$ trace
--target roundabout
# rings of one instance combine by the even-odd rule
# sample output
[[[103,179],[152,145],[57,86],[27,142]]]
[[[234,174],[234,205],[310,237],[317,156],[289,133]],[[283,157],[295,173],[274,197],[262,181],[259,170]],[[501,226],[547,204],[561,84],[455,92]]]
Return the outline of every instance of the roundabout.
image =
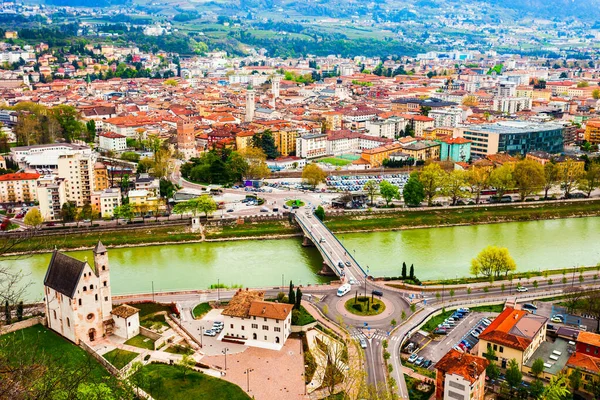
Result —
[[[350,299],[345,302],[344,307],[347,311],[357,316],[373,316],[378,315],[385,311],[386,307],[385,303],[377,298],[366,296],[356,296]]]

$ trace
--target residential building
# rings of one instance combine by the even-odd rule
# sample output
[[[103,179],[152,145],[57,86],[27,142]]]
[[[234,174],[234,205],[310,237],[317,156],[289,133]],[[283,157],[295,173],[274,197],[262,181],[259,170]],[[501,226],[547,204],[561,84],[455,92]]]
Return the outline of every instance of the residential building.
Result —
[[[40,176],[38,173],[10,173],[8,174],[0,175],[0,203],[14,203],[33,202],[37,201],[37,181]]]
[[[506,368],[508,361],[515,359],[521,369],[523,366],[531,357],[537,349],[546,338],[546,328],[547,318],[539,315],[529,313],[525,311],[507,307],[479,336],[478,356],[482,357],[486,353],[488,348],[493,348],[496,354],[496,362],[501,368]]]
[[[287,170],[294,169],[303,169],[306,164],[306,160],[299,157],[291,156],[285,157],[280,157],[274,160],[267,160],[266,163],[269,169],[273,171]]]
[[[296,153],[296,149],[298,133],[296,130],[280,130],[272,132],[272,133],[276,147],[280,154],[284,157]]]
[[[402,152],[410,155],[410,157],[416,160],[439,160],[440,156],[440,143],[435,141],[427,140],[420,140],[407,144],[402,147]]]
[[[581,354],[583,354],[594,357],[600,359],[600,335],[595,333],[582,331],[578,334],[576,342],[576,351]]]
[[[60,178],[50,175],[46,176],[40,177],[37,184],[37,196],[39,204],[39,209],[44,221],[55,221],[61,219],[61,209],[63,204],[67,202],[66,189],[66,183],[64,178]]]
[[[464,127],[457,135],[472,141],[471,151],[474,156],[483,157],[487,155],[494,154],[501,152],[506,152],[513,155],[517,154],[523,156],[532,151],[545,151],[551,153],[559,153],[563,151],[563,126],[559,124],[549,123],[535,123],[520,121],[504,121],[496,123]]]
[[[368,162],[371,167],[377,167],[381,166],[384,160],[390,158],[391,153],[403,152],[403,146],[399,143],[393,143],[391,144],[382,146],[370,149],[362,150],[361,158]]]
[[[431,97],[431,98],[422,99],[416,98],[404,98],[392,100],[392,111],[407,112],[422,112],[424,108],[430,110],[438,109],[443,108],[453,107],[458,105],[458,103],[449,101],[445,101],[440,99]]]
[[[253,138],[256,133],[251,131],[243,131],[245,132],[241,132],[236,135],[236,148],[238,151],[244,149],[248,147],[252,147],[252,142]]]
[[[296,138],[296,155],[302,158],[309,159],[315,158],[322,157],[327,155],[327,135],[323,134],[310,134]]]
[[[106,151],[119,152],[125,151],[127,147],[126,141],[126,137],[122,135],[112,132],[104,132],[99,134],[99,149]]]
[[[264,301],[264,292],[239,289],[221,314],[225,317],[222,339],[241,341],[247,345],[280,350],[291,333],[291,320],[292,306],[291,304]]]
[[[570,356],[565,367],[568,376],[577,371],[581,374],[581,384],[579,390],[584,392],[591,396],[595,395],[591,386],[600,379],[600,358],[599,358],[574,351]]]
[[[532,99],[528,97],[524,97],[520,98],[516,97],[501,97],[499,98],[494,98],[492,108],[495,111],[499,111],[504,113],[513,114],[523,110],[531,109],[532,105]]]
[[[567,364],[571,354],[574,352],[574,342],[558,337],[554,339],[542,342],[533,354],[523,365],[522,372],[530,374],[534,362],[538,359],[542,359],[544,362],[544,370],[540,377],[548,380],[562,372]]]
[[[34,170],[41,174],[54,173],[58,173],[58,161],[59,157],[75,154],[81,154],[88,157],[92,155],[92,150],[89,146],[67,143],[62,143],[58,144],[47,144],[28,146],[23,146],[11,148],[11,159],[18,164],[19,168],[27,170]]]
[[[460,108],[443,108],[429,111],[428,116],[434,120],[434,127],[455,127],[462,123],[464,119],[464,111]]]
[[[196,142],[194,132],[195,127],[194,122],[190,121],[185,121],[181,120],[177,122],[177,149],[183,156],[184,160],[188,160],[193,157],[197,156]]]
[[[163,205],[158,197],[152,192],[148,190],[143,189],[141,190],[130,190],[128,194],[129,202],[135,212],[139,214],[144,214],[158,210],[164,209],[164,205]]]
[[[134,183],[135,190],[147,190],[151,192],[156,196],[160,196],[160,184],[159,179],[149,175],[148,173],[142,173],[137,176]]]
[[[331,112],[327,112],[323,113],[323,115],[325,119],[325,124],[326,130],[330,130],[334,131],[341,130],[342,128],[342,113],[333,111]]]
[[[109,263],[107,249],[99,241],[93,251],[94,255],[94,263],[93,267],[86,261],[81,261],[54,250],[44,280],[44,301],[46,318],[48,327],[69,340],[77,344],[81,341],[92,342],[114,332],[114,321],[111,314],[112,304]]]
[[[110,218],[113,216],[115,208],[121,206],[121,190],[118,188],[108,188],[101,191],[96,191],[92,192],[91,199],[91,204],[94,211],[98,213],[101,218]]]
[[[453,137],[448,137],[438,141],[440,144],[440,160],[444,161],[448,160],[456,162],[468,162],[471,158],[471,141],[468,140],[461,137],[451,138]]]
[[[347,130],[343,130],[339,131],[332,131],[328,132],[327,137],[327,154],[332,155],[339,155],[351,153],[358,151],[359,147],[359,137],[362,136],[358,133]]]
[[[402,117],[391,117],[384,120],[380,120],[366,121],[365,126],[367,130],[367,135],[384,138],[393,139],[399,136],[405,130],[408,123],[406,119]]]
[[[67,200],[75,202],[77,206],[82,206],[87,202],[91,201],[91,193],[94,189],[94,174],[96,161],[96,157],[95,153],[81,153],[77,152],[58,156],[58,177],[66,179],[66,188]]]
[[[600,144],[600,120],[588,120],[586,124],[584,139],[592,144]]]
[[[416,137],[424,137],[424,131],[428,128],[434,128],[434,119],[432,118],[421,115],[416,115],[410,118],[413,125],[414,135]]]
[[[94,190],[99,191],[103,190],[109,187],[108,172],[106,165],[100,162],[96,162],[94,165]]]
[[[486,369],[489,364],[487,359],[452,349],[438,361],[435,366],[436,372],[436,387],[435,398],[438,400],[483,400],[485,396],[485,385]]]

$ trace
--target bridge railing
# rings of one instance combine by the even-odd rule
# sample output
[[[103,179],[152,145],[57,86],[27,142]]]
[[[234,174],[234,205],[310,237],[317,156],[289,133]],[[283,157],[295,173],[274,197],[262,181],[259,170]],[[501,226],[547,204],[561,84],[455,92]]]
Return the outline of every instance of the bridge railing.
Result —
[[[330,267],[333,268],[337,275],[341,277],[342,273],[336,264],[323,247],[313,234],[312,232],[306,225],[298,215],[299,214],[295,213],[295,218],[298,223],[303,227],[303,231],[311,237],[313,242],[316,246],[322,250],[321,252],[329,261]]]

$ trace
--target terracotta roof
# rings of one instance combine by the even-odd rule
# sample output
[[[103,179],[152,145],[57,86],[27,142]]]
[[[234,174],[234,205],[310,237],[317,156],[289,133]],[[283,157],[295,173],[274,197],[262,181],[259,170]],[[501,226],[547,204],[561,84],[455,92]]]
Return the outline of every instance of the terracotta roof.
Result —
[[[448,144],[462,144],[469,143],[472,141],[463,138],[461,137],[457,137],[455,138],[444,138],[442,141]]]
[[[489,363],[487,359],[458,351],[452,348],[434,367],[445,374],[453,374],[462,376],[466,380],[473,384],[485,370]]]
[[[286,319],[292,310],[292,305],[290,304],[269,302],[265,301],[252,301],[249,311],[249,315],[252,316],[268,318],[273,319],[282,320]]]
[[[595,374],[600,374],[600,359],[581,353],[575,351],[568,360],[566,366],[581,369],[587,372]]]
[[[581,331],[578,336],[577,341],[578,342],[588,344],[593,346],[600,347],[600,335],[595,333]]]
[[[262,301],[264,298],[264,291],[253,291],[243,290],[239,289],[230,301],[227,307],[223,310],[222,314],[228,316],[244,318],[248,318],[250,309],[252,302],[257,301]]]
[[[130,317],[134,315],[140,311],[139,309],[133,307],[126,304],[122,304],[112,310],[111,313],[112,314],[125,319]]]
[[[125,136],[118,134],[114,132],[103,132],[105,133],[101,133],[100,136],[113,139],[122,138],[126,138]]]
[[[519,350],[524,350],[531,344],[532,340],[546,323],[547,318],[532,314],[530,314],[525,311],[515,309],[508,307],[480,334],[479,339],[502,345]]]
[[[0,181],[9,181],[28,180],[36,180],[39,178],[40,174],[34,173],[8,173],[10,174],[5,174],[0,176]]]

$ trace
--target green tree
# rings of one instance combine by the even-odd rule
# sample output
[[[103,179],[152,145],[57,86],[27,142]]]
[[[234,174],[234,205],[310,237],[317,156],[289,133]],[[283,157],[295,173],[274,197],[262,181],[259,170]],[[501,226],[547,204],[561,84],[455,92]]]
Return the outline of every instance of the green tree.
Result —
[[[443,185],[444,179],[444,172],[441,168],[439,164],[432,163],[423,168],[419,175],[419,180],[422,184],[425,197],[427,200],[428,207],[433,205],[433,200],[438,194]]]
[[[557,165],[553,162],[549,162],[544,165],[544,183],[543,187],[544,193],[544,199],[548,199],[548,193],[551,188],[559,183],[560,179],[559,175],[560,171]]]
[[[506,380],[508,384],[509,384],[511,388],[516,388],[521,385],[523,376],[521,371],[519,365],[515,359],[511,359],[508,363],[506,371]]]
[[[79,211],[79,220],[90,220],[90,224],[94,223],[93,222],[94,211],[89,201],[86,201]]]
[[[324,209],[320,204],[315,210],[314,214],[319,220],[324,221],[325,219],[325,211]]]
[[[531,384],[529,390],[530,396],[534,399],[539,399],[542,395],[544,392],[544,383],[539,379],[534,379],[534,380]]]
[[[315,188],[319,183],[324,182],[328,174],[320,168],[316,163],[312,163],[305,166],[302,172],[302,178],[303,182]]]
[[[24,218],[24,223],[34,228],[34,229],[38,229],[42,224],[44,221],[42,216],[38,208],[34,207],[29,210],[26,214]]]
[[[288,303],[294,305],[295,305],[296,301],[294,287],[292,281],[290,281],[288,297]]]
[[[134,212],[133,208],[130,203],[129,205],[128,203],[122,205],[116,209],[115,210],[115,214],[119,215],[119,217],[131,222],[134,216]]]
[[[581,371],[577,368],[576,368],[568,375],[569,385],[571,389],[572,393],[573,393],[577,392],[580,388],[582,383],[582,376]]]
[[[130,151],[126,151],[128,152],[123,152],[120,157],[123,160],[137,163],[140,159],[140,155],[137,153]]]
[[[451,205],[456,205],[458,201],[469,196],[470,192],[466,189],[467,185],[467,173],[462,170],[454,170],[448,174],[444,174],[443,184],[442,189],[442,193],[448,197],[451,201]]]
[[[471,274],[477,276],[481,275],[485,277],[499,277],[503,272],[505,276],[510,272],[516,270],[516,263],[510,255],[507,248],[492,246],[486,246],[471,262]]]
[[[148,157],[144,157],[139,160],[137,166],[137,171],[136,171],[138,174],[143,173],[147,173],[152,169],[154,165],[154,161],[150,158]]]
[[[71,222],[75,221],[77,213],[77,207],[75,203],[73,202],[66,202],[62,205],[60,214],[62,222],[65,223]]]
[[[241,175],[249,179],[261,179],[268,178],[270,174],[270,171],[266,163],[267,156],[261,148],[247,147],[239,151],[239,153],[242,158],[243,165],[241,162],[240,165]],[[231,166],[232,161],[230,163]]]
[[[379,186],[381,195],[384,199],[386,202],[386,206],[389,206],[390,201],[393,199],[397,199],[399,196],[399,188],[396,186],[385,180],[382,180]]]
[[[600,99],[600,89],[597,88],[592,91],[592,95],[593,99],[597,99],[596,100]]]
[[[363,190],[367,193],[370,198],[370,202],[372,206],[373,205],[374,197],[378,193],[379,189],[379,186],[378,186],[376,181],[372,180],[370,180],[366,182],[367,183],[363,186]]]
[[[186,377],[187,375],[196,364],[196,362],[192,356],[188,354],[184,354],[181,360],[177,363],[181,370],[183,374],[183,380],[186,381]]]
[[[531,369],[531,373],[535,378],[539,378],[543,372],[544,370],[544,360],[541,358],[537,358],[533,363]]]
[[[407,267],[405,262],[403,262],[402,266],[402,270],[401,275],[404,280],[407,276],[406,273],[407,275]]]
[[[266,130],[262,132],[256,134],[252,138],[252,143],[253,147],[262,149],[268,159],[273,159],[278,158],[280,154],[276,147],[274,139],[271,130]]]
[[[179,203],[174,207],[173,212],[177,214],[181,214],[189,212],[194,216],[198,215],[200,213],[204,213],[206,217],[210,214],[217,210],[217,205],[211,196],[206,194],[184,202]]]
[[[7,325],[11,323],[11,312],[9,302],[7,299],[5,302],[4,312],[5,314],[5,324],[7,324]]]
[[[529,196],[538,192],[543,187],[545,179],[544,169],[542,165],[532,160],[525,159],[518,162],[514,165],[513,177],[517,188],[519,192],[520,200],[523,201]]]
[[[86,122],[86,127],[88,139],[89,142],[93,142],[95,140],[96,132],[96,124],[94,120],[90,120]]]
[[[302,295],[303,295],[301,290],[299,286],[296,291],[294,307],[296,310],[300,310]]]
[[[549,382],[546,386],[541,398],[543,400],[564,400],[570,393],[569,388],[566,377],[564,373],[560,373],[560,374],[552,377]]]
[[[513,166],[509,164],[505,164],[493,170],[490,176],[489,182],[491,186],[495,188],[497,192],[497,197],[500,198],[505,194],[507,190],[514,188],[515,182],[513,175]]]
[[[97,383],[86,382],[80,383],[77,387],[76,400],[116,400],[117,398],[114,394],[111,388],[104,383]]]
[[[572,190],[577,187],[580,181],[584,174],[584,171],[582,171],[578,162],[570,158],[565,161],[566,162],[561,163],[560,168],[560,174],[559,172],[561,186],[564,192],[565,199],[568,198]]]
[[[70,143],[75,140],[80,138],[82,133],[86,130],[85,126],[79,119],[79,114],[75,107],[67,105],[58,105],[49,110],[49,114],[58,122],[62,131],[63,138]]]
[[[489,346],[486,352],[482,355],[490,362],[486,368],[486,374],[489,378],[494,380],[498,378],[500,374],[500,369],[496,363],[497,357],[495,352],[491,346]]]
[[[423,185],[419,179],[417,172],[413,172],[410,176],[408,180],[403,189],[403,198],[406,205],[411,206],[419,206],[424,199],[425,195]]]
[[[411,264],[409,272],[409,279],[414,280],[415,276],[414,271],[414,266],[415,265]]]
[[[489,183],[490,172],[487,169],[475,167],[468,171],[467,176],[467,182],[470,188],[472,194],[475,198],[475,203],[479,205],[481,193],[484,189],[488,187]]]
[[[21,301],[17,304],[16,315],[18,321],[22,321],[23,319],[24,306],[23,301]]]
[[[596,162],[592,162],[589,166],[587,170],[583,176],[579,184],[579,189],[583,191],[589,199],[592,192],[600,186],[600,163]]]

